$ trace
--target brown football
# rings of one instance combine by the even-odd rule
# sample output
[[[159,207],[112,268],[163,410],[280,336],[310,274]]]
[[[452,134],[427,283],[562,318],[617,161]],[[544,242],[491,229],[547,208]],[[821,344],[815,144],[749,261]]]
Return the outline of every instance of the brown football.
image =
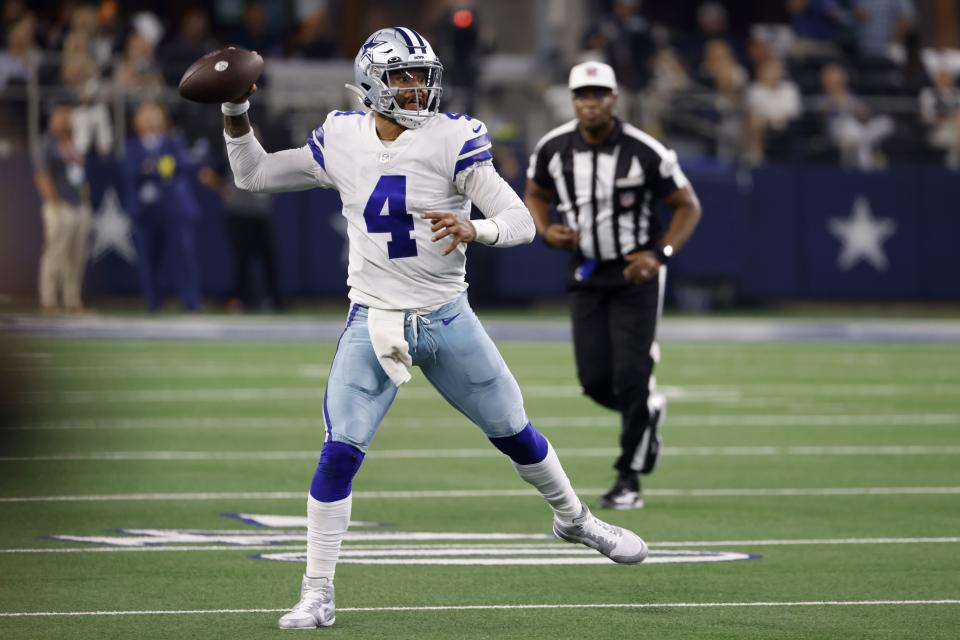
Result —
[[[231,101],[242,96],[261,75],[264,64],[263,58],[258,53],[234,46],[229,46],[205,55],[192,64],[184,73],[179,84],[179,95],[192,101],[211,104]]]

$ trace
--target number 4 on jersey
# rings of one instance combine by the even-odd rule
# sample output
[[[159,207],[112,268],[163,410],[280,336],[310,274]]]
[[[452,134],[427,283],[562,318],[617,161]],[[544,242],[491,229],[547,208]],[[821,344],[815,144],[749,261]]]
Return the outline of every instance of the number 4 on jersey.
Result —
[[[406,176],[386,175],[379,179],[364,209],[364,217],[368,233],[389,233],[392,237],[387,243],[389,259],[412,257],[417,255],[416,241],[410,237],[414,227],[414,217],[406,211]],[[385,203],[387,207],[388,215],[382,215]]]

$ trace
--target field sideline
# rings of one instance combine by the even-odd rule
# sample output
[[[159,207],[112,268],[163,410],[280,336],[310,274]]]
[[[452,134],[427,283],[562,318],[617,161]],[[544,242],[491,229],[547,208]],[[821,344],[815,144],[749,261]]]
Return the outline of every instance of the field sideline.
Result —
[[[606,514],[609,520],[638,530],[651,544],[651,559],[637,567],[616,566],[593,552],[553,540],[548,510],[477,430],[439,398],[416,369],[381,428],[355,483],[354,521],[337,575],[338,624],[314,633],[331,638],[954,638],[960,623],[960,344],[953,323],[916,323],[874,324],[866,334],[812,332],[796,322],[794,341],[666,339],[657,381],[670,400],[662,467],[645,482],[645,510]],[[321,399],[336,341],[302,336],[289,342],[276,335],[230,340],[221,335],[166,336],[161,340],[51,336],[41,323],[40,335],[7,336],[0,371],[4,415],[14,417],[0,432],[0,638],[281,638],[275,618],[294,602],[302,568],[304,495],[322,442]],[[523,388],[531,421],[552,440],[581,496],[591,505],[610,482],[618,428],[615,418],[579,395],[568,341],[502,340],[500,348]]]

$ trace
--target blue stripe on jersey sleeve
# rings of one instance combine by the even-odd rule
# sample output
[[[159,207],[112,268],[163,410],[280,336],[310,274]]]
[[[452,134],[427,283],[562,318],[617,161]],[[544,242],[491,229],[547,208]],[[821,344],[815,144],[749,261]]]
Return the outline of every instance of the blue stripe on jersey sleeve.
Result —
[[[316,128],[313,133],[313,136],[316,140],[321,148],[324,146],[324,133],[322,125]]]
[[[462,156],[464,154],[484,146],[491,144],[489,133],[485,133],[464,143],[458,155]]]
[[[479,162],[492,160],[492,152],[488,149],[472,156],[459,160],[455,166],[455,176],[465,169]]]
[[[323,154],[319,146],[317,145],[312,136],[308,140],[308,145],[310,148],[314,158],[317,163],[325,170],[325,163]]]

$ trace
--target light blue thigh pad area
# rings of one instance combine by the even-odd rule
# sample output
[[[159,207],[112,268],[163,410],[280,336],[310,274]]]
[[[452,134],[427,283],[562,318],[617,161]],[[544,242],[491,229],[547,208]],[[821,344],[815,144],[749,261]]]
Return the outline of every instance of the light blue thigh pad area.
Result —
[[[414,363],[447,401],[483,430],[488,439],[512,436],[522,431],[528,422],[518,384],[468,303],[466,293],[462,295],[433,312],[421,314],[408,312],[405,321],[405,335]],[[331,370],[324,401],[324,414],[329,440],[347,443],[366,453],[379,425],[399,391],[380,366],[369,339],[366,308],[354,304],[347,327],[341,337]]]
[[[427,378],[448,402],[481,428],[488,438],[507,437],[519,433],[528,422],[519,385],[470,306],[465,293],[436,311],[424,316],[408,315],[406,331],[408,343],[415,347],[412,351],[413,359]],[[415,337],[413,323],[418,323]]]
[[[398,389],[381,367],[372,348],[368,332],[366,307],[353,304],[347,326],[340,338],[328,380],[323,407],[328,440],[346,443],[365,453],[371,442],[379,425],[397,394]]]

